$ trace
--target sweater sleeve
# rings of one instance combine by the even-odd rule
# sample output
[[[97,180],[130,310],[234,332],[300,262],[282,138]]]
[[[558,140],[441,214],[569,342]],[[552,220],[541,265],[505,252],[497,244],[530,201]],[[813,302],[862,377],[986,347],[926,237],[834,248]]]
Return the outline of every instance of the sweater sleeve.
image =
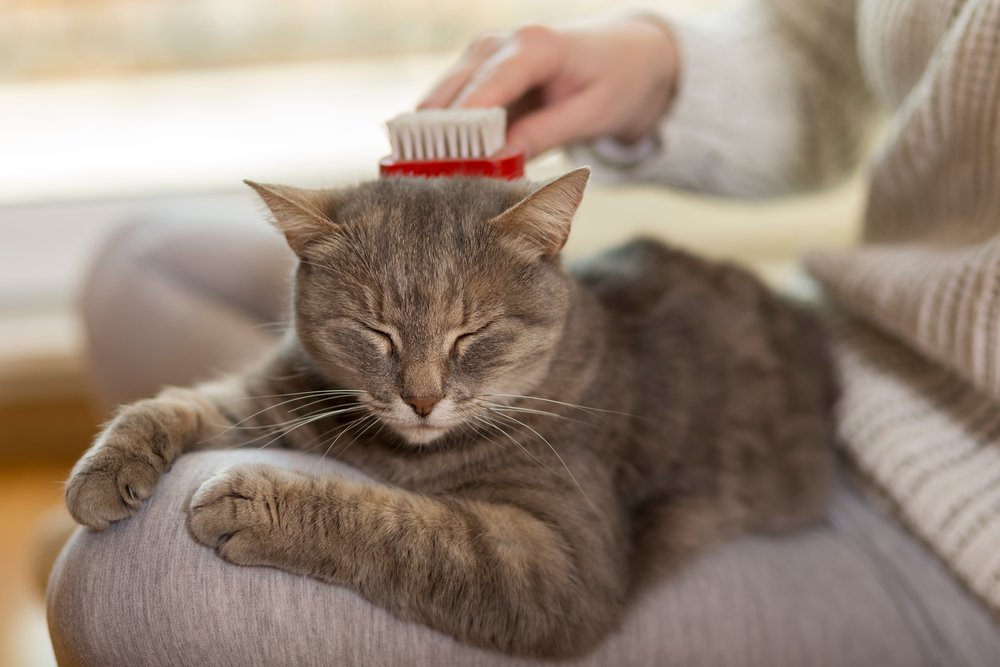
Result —
[[[681,63],[676,95],[671,107],[654,132],[635,147],[625,147],[607,138],[570,148],[574,160],[591,164],[602,180],[654,182],[682,189],[735,197],[764,197],[824,186],[843,176],[857,162],[867,140],[871,105],[858,61],[854,3],[850,0],[753,0],[699,21],[685,21],[650,15],[676,36]]]

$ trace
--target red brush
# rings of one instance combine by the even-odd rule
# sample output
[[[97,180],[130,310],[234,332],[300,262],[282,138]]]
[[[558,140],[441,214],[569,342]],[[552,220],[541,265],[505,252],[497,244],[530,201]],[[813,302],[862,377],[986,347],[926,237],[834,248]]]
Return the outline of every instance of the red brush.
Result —
[[[475,109],[424,110],[401,115],[387,122],[393,154],[380,160],[380,172],[382,176],[471,176],[500,178],[510,180],[524,177],[524,154],[522,150],[505,145],[506,114],[503,108]]]

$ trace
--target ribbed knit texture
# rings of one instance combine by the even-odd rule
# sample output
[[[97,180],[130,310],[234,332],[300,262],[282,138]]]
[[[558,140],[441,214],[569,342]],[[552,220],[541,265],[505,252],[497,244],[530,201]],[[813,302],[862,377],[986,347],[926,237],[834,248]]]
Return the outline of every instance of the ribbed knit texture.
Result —
[[[872,158],[863,243],[854,250],[810,255],[806,266],[842,308],[889,337],[847,327],[837,343],[844,383],[843,434],[849,454],[892,501],[904,519],[994,611],[1000,611],[1000,389],[1000,0],[760,0],[696,25],[671,20],[682,53],[678,96],[658,131],[659,150],[637,163],[604,165],[625,177],[733,196],[765,196],[822,185],[852,166],[865,146],[871,112],[879,106],[892,114],[888,130]],[[584,156],[601,165],[599,150]]]
[[[875,481],[881,494],[889,499],[904,523],[942,558],[969,589],[986,601],[996,614],[1000,609],[1000,414],[996,404],[949,371],[927,361],[891,339],[857,321],[843,323],[838,332],[836,354],[845,384],[841,406],[841,433],[857,466]]]

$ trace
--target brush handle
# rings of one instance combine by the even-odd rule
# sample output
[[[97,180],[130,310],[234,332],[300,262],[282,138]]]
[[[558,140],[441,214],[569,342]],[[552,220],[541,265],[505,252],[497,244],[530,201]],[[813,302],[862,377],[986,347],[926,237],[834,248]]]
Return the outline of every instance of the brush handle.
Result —
[[[423,160],[398,160],[388,156],[381,159],[379,164],[381,176],[419,176],[426,177],[449,176],[468,176],[497,178],[512,180],[524,177],[524,152],[520,148],[506,146],[488,158],[466,158]]]

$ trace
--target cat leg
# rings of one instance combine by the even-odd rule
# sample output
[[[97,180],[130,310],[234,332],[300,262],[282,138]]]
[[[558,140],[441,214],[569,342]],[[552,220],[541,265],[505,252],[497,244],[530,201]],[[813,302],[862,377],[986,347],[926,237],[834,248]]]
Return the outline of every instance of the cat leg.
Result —
[[[626,587],[621,545],[599,535],[599,520],[558,527],[516,507],[448,497],[423,496],[398,488],[334,478],[319,478],[298,472],[263,465],[243,464],[222,471],[203,483],[191,500],[188,525],[194,537],[233,564],[270,566],[353,588],[404,619],[418,621],[469,643],[518,654],[546,656],[575,656],[595,644],[615,625],[624,601]],[[576,499],[552,498],[555,503],[574,503]]]
[[[232,422],[219,408],[219,404],[236,404],[241,392],[241,383],[233,381],[206,384],[192,389],[168,388],[154,398],[142,400],[122,407],[74,467],[67,482],[66,501],[70,512],[77,523],[102,531],[109,523],[132,516],[151,494],[159,478],[184,451],[200,447],[220,447],[234,444],[224,436]]]

